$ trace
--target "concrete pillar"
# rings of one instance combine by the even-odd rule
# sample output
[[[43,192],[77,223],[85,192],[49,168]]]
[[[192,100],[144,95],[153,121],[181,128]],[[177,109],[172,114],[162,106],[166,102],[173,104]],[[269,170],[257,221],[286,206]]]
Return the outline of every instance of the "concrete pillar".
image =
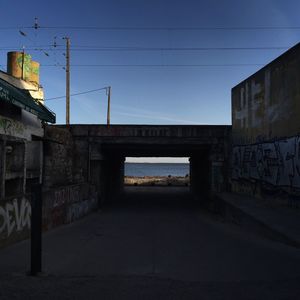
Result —
[[[107,162],[108,163],[107,167],[107,178],[106,182],[107,186],[107,200],[112,201],[116,200],[122,193],[124,188],[124,163],[125,159],[124,157],[114,156],[110,156]]]
[[[222,192],[228,189],[227,177],[226,174],[228,171],[228,151],[226,143],[224,141],[220,141],[220,142],[212,147],[210,156],[211,166],[211,185],[212,193],[217,193]]]
[[[195,199],[202,201],[206,201],[208,198],[210,194],[210,164],[209,157],[207,153],[200,153],[196,155],[193,155],[190,159],[190,177],[191,191],[193,194]]]
[[[98,193],[98,202],[99,206],[103,205],[103,204],[117,199],[119,195],[123,192],[124,184],[124,157],[112,156],[105,156],[105,154],[101,160],[92,160],[90,166],[90,182],[95,185]]]
[[[102,160],[93,160],[91,161],[90,162],[90,171],[89,178],[90,176],[90,181],[96,188],[96,189],[98,196],[98,205],[100,208],[103,203],[105,198],[104,184],[103,180],[104,166],[104,161]]]
[[[225,181],[223,173],[224,173],[224,169],[223,162],[221,161],[212,161],[211,183],[212,192],[216,193],[221,192],[225,190]]]

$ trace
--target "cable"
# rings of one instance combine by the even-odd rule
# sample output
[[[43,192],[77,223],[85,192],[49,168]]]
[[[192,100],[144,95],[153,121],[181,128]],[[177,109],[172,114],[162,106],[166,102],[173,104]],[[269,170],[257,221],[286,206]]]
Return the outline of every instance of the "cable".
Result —
[[[23,31],[19,29],[19,33],[25,38],[29,39],[35,45],[34,48],[30,48],[25,50],[33,51],[37,51],[41,52],[46,56],[55,62],[55,66],[60,67],[63,69],[65,68],[57,61],[56,56],[56,36],[54,39],[54,45],[48,45],[51,47],[47,49],[43,49],[43,47],[37,47],[35,44],[37,43],[31,39],[26,32]],[[35,22],[33,28],[35,29],[34,34],[35,32],[35,41],[37,38],[37,34],[36,36],[37,31],[36,30],[41,27],[38,24],[37,18],[35,18]],[[45,51],[52,51],[50,52],[54,53],[54,58],[50,57],[49,53]],[[23,48],[22,50],[24,50]]]
[[[291,46],[287,47],[281,46],[277,46],[255,47],[96,47],[90,46],[92,47],[78,46],[74,45],[71,49],[71,51],[89,52],[94,51],[102,51],[106,52],[113,51],[233,51],[256,50],[285,50],[290,48]],[[52,51],[52,48],[43,48],[45,49],[39,48],[40,49],[35,48],[31,48],[27,47],[26,49],[30,51],[42,51],[40,50],[48,51]],[[18,47],[1,47],[0,50],[6,50]],[[65,49],[55,49],[58,51],[65,51]]]
[[[106,90],[108,88],[106,87],[102,87],[104,88],[95,89],[86,91],[73,94],[69,95],[71,96],[74,96],[86,94],[102,90]],[[44,100],[46,101],[60,99],[67,97],[65,95],[63,96],[54,97],[46,99]]]
[[[31,39],[26,32],[24,32],[20,30],[19,29],[19,33],[25,38],[27,38],[27,39],[35,44],[36,42]],[[45,51],[48,51],[41,48],[37,48],[35,45],[34,47],[34,51],[38,51],[41,52],[48,57],[49,57],[49,54]],[[37,36],[34,37],[37,38]],[[32,51],[31,49],[30,51]]]
[[[299,30],[300,26],[232,26],[228,27],[222,26],[210,26],[188,27],[150,27],[144,26],[146,27],[132,26],[70,26],[38,26],[38,29],[49,29],[80,30],[101,30],[106,31],[104,30],[113,31],[221,31],[229,31],[248,30],[246,31],[257,30]],[[35,26],[23,26],[19,27],[0,27],[0,30],[30,29],[37,29]]]
[[[74,64],[70,66],[73,67],[230,67],[251,66],[262,66],[266,64],[258,64],[252,63],[254,64],[248,63],[242,64],[236,63],[238,64]],[[56,65],[42,65],[40,66],[47,67],[53,67]]]

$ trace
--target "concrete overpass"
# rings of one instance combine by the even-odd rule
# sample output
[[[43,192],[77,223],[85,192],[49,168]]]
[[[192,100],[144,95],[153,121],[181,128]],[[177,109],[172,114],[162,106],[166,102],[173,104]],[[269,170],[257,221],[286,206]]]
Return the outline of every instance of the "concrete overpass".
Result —
[[[208,195],[212,192],[222,190],[226,188],[229,139],[231,132],[231,126],[215,125],[112,125],[108,126],[104,125],[71,125],[68,129],[72,136],[79,161],[84,161],[88,164],[87,173],[88,181],[94,184],[101,195],[101,201],[113,198],[119,194],[123,188],[124,170],[124,161],[126,157],[190,157],[190,166],[191,188],[195,195],[200,193]],[[67,128],[64,126],[54,126],[61,128]]]

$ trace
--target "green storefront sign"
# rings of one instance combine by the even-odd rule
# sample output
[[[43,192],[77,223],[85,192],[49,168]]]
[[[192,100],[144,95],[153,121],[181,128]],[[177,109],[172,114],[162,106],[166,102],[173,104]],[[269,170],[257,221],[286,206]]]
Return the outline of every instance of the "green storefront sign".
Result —
[[[56,123],[56,115],[45,106],[37,102],[31,97],[29,93],[23,91],[9,84],[5,80],[0,79],[0,101],[5,101],[17,106],[35,115],[40,119],[47,122],[52,123]]]

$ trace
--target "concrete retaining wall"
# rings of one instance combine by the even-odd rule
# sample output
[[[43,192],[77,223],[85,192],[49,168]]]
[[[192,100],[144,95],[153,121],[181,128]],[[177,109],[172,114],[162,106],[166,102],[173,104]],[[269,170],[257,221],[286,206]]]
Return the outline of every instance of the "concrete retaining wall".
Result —
[[[300,117],[300,43],[256,73],[232,89],[232,134],[233,144],[231,164],[232,191],[263,197],[269,195],[286,199],[286,203],[297,207],[300,202]]]
[[[93,186],[86,183],[83,184],[71,185],[52,189],[48,191],[43,191],[43,230],[49,230],[61,225],[70,223],[75,221],[94,211],[98,208],[97,194]],[[30,235],[31,221],[31,196],[29,194],[16,197],[7,198],[1,202],[0,209],[0,248],[1,248],[16,242],[28,238]]]
[[[90,213],[98,208],[98,195],[93,184],[89,183],[87,171],[88,165],[88,142],[83,140],[74,142],[72,136],[68,130],[54,127],[47,127],[45,133],[43,167],[43,230],[49,230],[63,224],[70,223]],[[41,173],[38,168],[35,173],[36,164],[40,169],[40,152],[36,150],[36,145],[32,141],[27,149],[25,166],[29,167],[26,173],[31,176],[26,182],[26,194],[21,188],[14,195],[2,197],[0,204],[0,248],[29,237],[30,233],[31,205],[30,203],[31,199],[30,190],[31,184],[38,183]],[[24,159],[25,147],[22,147],[20,155],[16,157]],[[17,166],[16,159],[15,159],[10,163]],[[16,146],[14,145],[14,154],[16,154]],[[9,163],[5,168],[8,169]]]

